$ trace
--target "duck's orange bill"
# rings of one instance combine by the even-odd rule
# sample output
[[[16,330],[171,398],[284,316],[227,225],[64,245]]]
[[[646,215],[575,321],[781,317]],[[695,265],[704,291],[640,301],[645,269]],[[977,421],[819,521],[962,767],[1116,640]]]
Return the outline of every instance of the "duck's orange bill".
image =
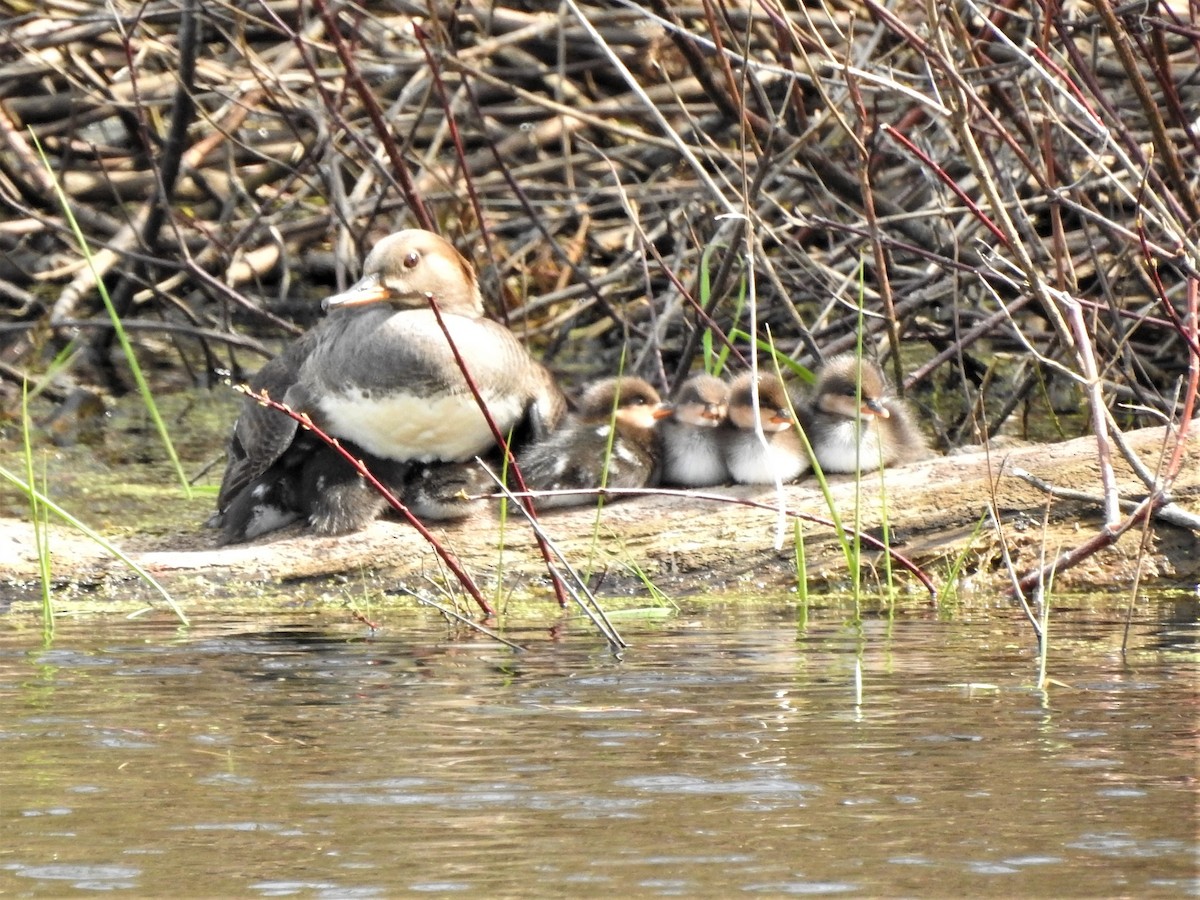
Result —
[[[334,308],[339,308],[365,305],[389,300],[392,294],[391,290],[383,285],[376,279],[372,277],[358,282],[342,293],[330,296],[323,301],[323,308],[327,311]]]

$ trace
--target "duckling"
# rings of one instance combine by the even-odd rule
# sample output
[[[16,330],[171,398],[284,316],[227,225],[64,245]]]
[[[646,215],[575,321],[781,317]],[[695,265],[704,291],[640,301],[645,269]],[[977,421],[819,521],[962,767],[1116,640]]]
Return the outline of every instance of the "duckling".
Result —
[[[850,353],[830,359],[820,372],[812,400],[801,411],[801,422],[812,445],[814,454],[823,471],[832,473],[865,472],[927,458],[930,454],[925,439],[913,423],[910,411],[903,401],[890,394],[886,379],[878,366],[869,360],[858,360]]]
[[[719,378],[705,374],[697,374],[684,382],[671,416],[663,420],[659,426],[661,444],[663,452],[662,483],[690,487],[702,487],[727,483],[730,476],[725,461],[720,429],[726,422],[729,404],[729,386]]]
[[[756,410],[753,393],[755,383],[752,372],[747,372],[735,379],[730,386],[729,422],[732,427],[724,431],[725,460],[733,481],[745,484],[774,484],[777,478],[784,484],[795,480],[810,469],[810,459],[796,428],[787,390],[782,381],[773,374],[760,374],[757,384],[759,414],[766,442],[765,447],[755,431]]]
[[[643,379],[625,376],[605,379],[592,384],[581,397],[578,411],[563,428],[518,457],[518,463],[527,486],[534,491],[546,491],[608,488],[638,488],[657,484],[662,456],[655,428],[659,420],[671,414],[671,408],[663,404],[657,391]],[[594,495],[582,494],[537,497],[537,506],[544,508],[594,503]]]

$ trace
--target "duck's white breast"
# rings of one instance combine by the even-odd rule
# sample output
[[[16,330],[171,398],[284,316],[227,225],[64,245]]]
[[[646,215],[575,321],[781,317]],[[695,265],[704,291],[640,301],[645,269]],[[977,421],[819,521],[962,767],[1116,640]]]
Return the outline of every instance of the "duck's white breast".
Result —
[[[431,461],[467,461],[494,444],[493,435],[473,395],[469,393],[442,394],[434,397],[421,397],[406,393],[392,393],[379,396],[333,394],[322,398],[318,403],[322,419],[332,434],[355,442],[371,453],[388,459]],[[523,399],[510,395],[488,400],[489,411],[503,434],[523,413]]]

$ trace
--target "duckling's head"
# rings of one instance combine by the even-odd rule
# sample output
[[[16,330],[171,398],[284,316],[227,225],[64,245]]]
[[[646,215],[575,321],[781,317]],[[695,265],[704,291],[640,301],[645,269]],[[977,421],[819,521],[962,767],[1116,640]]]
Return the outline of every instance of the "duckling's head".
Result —
[[[697,374],[684,382],[674,406],[673,417],[676,422],[696,427],[715,428],[724,422],[727,416],[729,405],[729,386],[719,378],[705,374]]]
[[[652,429],[658,420],[672,414],[672,408],[662,402],[659,394],[650,384],[637,377],[623,376],[596,381],[586,389],[579,401],[579,417],[586,421],[596,423],[606,422],[615,415],[617,424],[642,429]]]
[[[425,309],[432,297],[441,311],[471,316],[482,316],[483,308],[477,278],[472,266],[449,242],[437,234],[419,229],[407,229],[388,235],[376,244],[365,260],[362,278],[347,290],[325,299],[323,306],[326,311],[385,302],[399,309]]]
[[[853,355],[847,354],[833,358],[823,367],[815,389],[814,405],[819,411],[853,420],[860,416],[866,419],[890,417],[890,411],[884,403],[887,392],[887,383],[882,372],[876,364],[866,359],[859,360]],[[861,376],[861,390],[857,387]]]
[[[786,387],[777,376],[770,374],[760,374],[757,381],[758,406],[764,432],[780,432],[792,427],[795,421]],[[755,429],[754,378],[752,372],[746,372],[735,379],[730,386],[730,395],[728,413],[729,420],[736,428],[751,430]]]

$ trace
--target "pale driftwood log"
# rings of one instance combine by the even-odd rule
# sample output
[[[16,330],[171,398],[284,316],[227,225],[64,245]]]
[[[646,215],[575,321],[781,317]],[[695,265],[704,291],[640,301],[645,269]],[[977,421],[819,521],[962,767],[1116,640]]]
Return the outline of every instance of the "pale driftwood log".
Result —
[[[1001,564],[1000,539],[992,526],[976,527],[991,502],[998,510],[1009,552],[1022,572],[1037,565],[1044,545],[1047,559],[1090,538],[1104,522],[1101,504],[1054,499],[1007,469],[1017,466],[1058,487],[1100,495],[1095,439],[1087,437],[1058,444],[1025,446],[939,458],[886,473],[887,512],[899,551],[923,566],[937,585],[945,582],[955,560],[966,553],[960,574],[968,585],[990,592],[1005,592],[1009,580]],[[542,516],[543,528],[571,563],[581,570],[607,573],[609,585],[637,585],[630,564],[640,567],[661,588],[682,593],[733,585],[751,591],[784,587],[794,581],[792,532],[786,529],[783,550],[776,549],[777,516],[770,511],[676,496],[657,495],[626,499],[606,505],[596,530],[594,509],[558,511]],[[204,583],[297,579],[376,570],[412,586],[422,575],[441,576],[435,555],[411,528],[389,519],[347,537],[317,537],[296,526],[248,545],[217,547],[214,533],[197,525],[170,537],[130,538],[121,547],[169,588],[185,591],[200,577]],[[1194,583],[1200,579],[1200,536],[1188,529],[1156,522],[1142,562],[1141,583]],[[1136,528],[1116,544],[1055,579],[1057,590],[1121,589],[1131,585],[1138,566],[1140,530]],[[481,582],[491,579],[500,560],[499,522],[490,512],[434,532]],[[86,540],[63,532],[53,536],[56,578],[90,581],[128,576],[128,570]],[[848,582],[845,558],[828,528],[804,525],[810,584],[835,586]],[[528,527],[513,513],[504,529],[504,578],[535,583],[546,575]],[[36,571],[28,524],[10,520],[0,523],[0,556],[15,561],[14,578],[32,578]],[[1200,446],[1191,443],[1172,494],[1179,507],[1193,514],[1200,512]],[[812,480],[784,489],[788,509],[826,517],[829,510]],[[1128,433],[1129,444],[1153,472],[1164,450],[1164,428]],[[880,480],[871,474],[860,485],[863,528],[876,528],[880,521]],[[830,480],[843,519],[852,522],[856,487],[851,477]],[[1143,497],[1145,488],[1119,456],[1114,459],[1118,487],[1125,497]],[[731,497],[775,503],[772,489],[717,488]],[[864,560],[881,574],[880,555],[868,552]],[[1049,526],[1042,529],[1048,503]]]

